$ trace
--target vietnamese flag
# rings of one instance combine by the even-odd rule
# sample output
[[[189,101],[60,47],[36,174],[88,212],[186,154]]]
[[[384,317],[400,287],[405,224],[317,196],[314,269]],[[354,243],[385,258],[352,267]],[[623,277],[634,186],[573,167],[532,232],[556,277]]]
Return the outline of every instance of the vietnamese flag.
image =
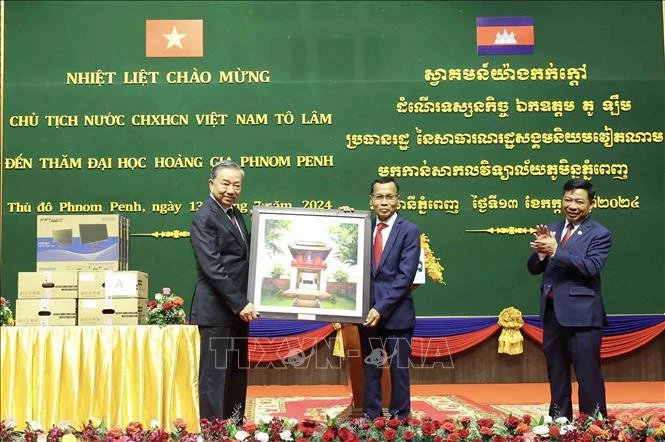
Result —
[[[146,57],[203,57],[203,19],[196,20],[146,20]]]
[[[516,55],[533,54],[535,45],[534,28],[534,22],[533,17],[476,17],[477,51],[477,55]]]

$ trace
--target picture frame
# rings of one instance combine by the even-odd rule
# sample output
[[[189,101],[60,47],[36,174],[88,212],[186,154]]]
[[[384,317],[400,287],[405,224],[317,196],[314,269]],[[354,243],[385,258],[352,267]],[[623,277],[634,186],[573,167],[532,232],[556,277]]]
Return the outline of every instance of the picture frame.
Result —
[[[262,317],[298,320],[310,320],[355,323],[363,323],[369,310],[369,279],[371,250],[371,217],[368,211],[345,212],[333,210],[255,206],[252,210],[252,228],[248,290],[248,298]]]

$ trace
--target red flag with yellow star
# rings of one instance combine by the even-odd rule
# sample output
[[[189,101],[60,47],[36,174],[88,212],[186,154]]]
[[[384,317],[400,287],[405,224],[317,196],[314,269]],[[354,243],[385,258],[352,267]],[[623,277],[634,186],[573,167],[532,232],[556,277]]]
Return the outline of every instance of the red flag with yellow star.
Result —
[[[203,20],[199,19],[197,20],[146,20],[146,57],[203,57]]]

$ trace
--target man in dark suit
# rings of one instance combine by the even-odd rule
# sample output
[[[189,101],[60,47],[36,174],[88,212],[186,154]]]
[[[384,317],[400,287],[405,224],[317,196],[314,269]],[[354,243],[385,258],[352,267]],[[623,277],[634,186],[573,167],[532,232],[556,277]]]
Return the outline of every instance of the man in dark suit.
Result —
[[[608,229],[589,218],[595,203],[595,192],[592,183],[579,178],[570,180],[563,186],[562,211],[566,218],[548,226],[537,224],[535,238],[530,245],[534,251],[529,258],[527,264],[530,274],[543,274],[540,295],[540,314],[544,327],[543,350],[545,355],[551,394],[549,414],[554,417],[565,416],[572,420],[571,383],[571,362],[574,367],[579,387],[579,411],[593,416],[597,411],[607,417],[604,380],[602,375],[600,354],[602,327],[608,323],[601,294],[601,272],[610,252],[613,236]]]
[[[393,417],[404,419],[410,415],[410,382],[409,361],[413,332],[416,322],[414,305],[411,288],[418,266],[420,254],[420,232],[418,227],[398,214],[399,196],[399,185],[393,177],[375,179],[370,189],[370,203],[376,215],[373,225],[373,253],[370,274],[370,309],[363,327],[359,327],[364,364],[364,398],[363,411],[366,417],[374,419],[382,415],[381,378],[384,360],[389,364],[391,376],[391,394],[389,412]]]
[[[192,301],[191,322],[199,326],[201,339],[199,377],[199,401],[201,418],[240,419],[244,418],[247,382],[249,322],[258,318],[258,313],[247,298],[249,237],[245,223],[239,211],[233,206],[242,191],[243,170],[233,161],[222,161],[212,168],[209,180],[210,195],[194,216],[190,237],[197,267],[197,280]]]

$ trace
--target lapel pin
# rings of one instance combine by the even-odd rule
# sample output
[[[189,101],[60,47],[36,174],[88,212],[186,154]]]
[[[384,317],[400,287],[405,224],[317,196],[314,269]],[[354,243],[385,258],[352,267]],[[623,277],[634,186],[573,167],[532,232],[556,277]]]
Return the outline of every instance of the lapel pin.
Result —
[[[578,231],[578,235],[582,235],[582,231]]]

